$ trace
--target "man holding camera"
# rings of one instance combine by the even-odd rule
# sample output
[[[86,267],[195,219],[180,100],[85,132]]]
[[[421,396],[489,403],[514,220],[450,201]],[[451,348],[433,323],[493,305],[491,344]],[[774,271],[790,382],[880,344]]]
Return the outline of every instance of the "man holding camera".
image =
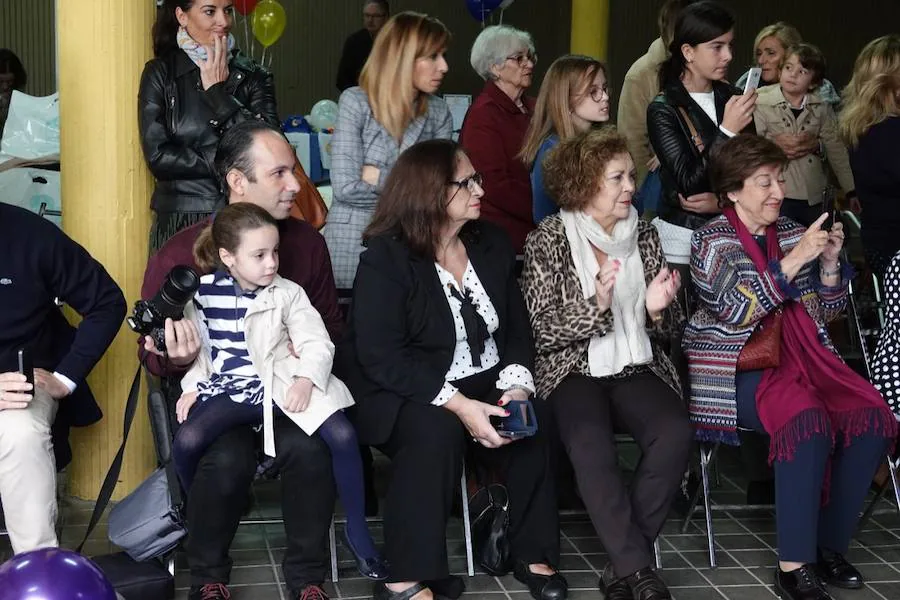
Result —
[[[265,209],[280,222],[279,274],[303,287],[313,305],[319,311],[333,340],[338,340],[342,323],[330,259],[324,239],[311,225],[288,216],[300,186],[293,172],[296,156],[281,132],[262,121],[248,120],[229,129],[219,143],[214,164],[230,202],[251,202]],[[256,471],[256,433],[248,426],[235,428],[220,436],[206,451],[197,468],[195,479],[187,493],[186,516],[189,534],[185,547],[191,578],[190,599],[230,598],[227,588],[232,564],[228,552],[247,502],[248,492]],[[307,600],[328,600],[322,588],[328,564],[327,540],[335,499],[330,453],[318,435],[310,437],[283,415],[275,418],[276,465],[281,475],[283,514],[288,543],[282,569],[293,598]],[[158,351],[149,335],[140,340],[141,354],[148,353],[147,367],[157,375],[174,377],[184,374],[200,351],[200,335],[190,321],[166,319],[165,324],[166,355]],[[177,233],[149,261],[142,289],[143,299],[154,298],[175,265],[186,265],[197,269],[192,254],[193,245],[206,221]]]
[[[57,512],[56,464],[51,429],[56,419],[65,420],[65,425],[88,426],[103,417],[84,380],[112,342],[125,316],[126,304],[121,290],[101,265],[54,224],[22,208],[0,203],[0,378],[0,492],[6,525],[14,553],[59,545],[55,531]],[[58,298],[84,317],[76,331],[68,324],[54,301]]]

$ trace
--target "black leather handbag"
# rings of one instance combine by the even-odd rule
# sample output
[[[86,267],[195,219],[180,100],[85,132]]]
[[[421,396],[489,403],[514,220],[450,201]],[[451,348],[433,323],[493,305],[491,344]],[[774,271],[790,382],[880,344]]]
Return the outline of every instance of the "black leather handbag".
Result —
[[[510,572],[512,568],[508,536],[509,515],[508,510],[509,500],[506,488],[500,484],[492,484],[481,488],[470,498],[469,505],[474,556],[478,564],[489,574],[495,576],[503,576]]]

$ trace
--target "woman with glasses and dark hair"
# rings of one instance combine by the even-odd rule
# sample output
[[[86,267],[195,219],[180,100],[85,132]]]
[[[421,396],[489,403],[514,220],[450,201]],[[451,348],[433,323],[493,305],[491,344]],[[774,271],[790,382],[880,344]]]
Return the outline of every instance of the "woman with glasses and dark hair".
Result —
[[[454,141],[434,140],[418,143],[401,154],[388,177],[371,223],[363,236],[368,249],[361,254],[354,287],[349,331],[339,351],[341,371],[357,402],[356,423],[361,444],[374,445],[392,459],[392,475],[386,496],[384,515],[385,555],[392,577],[375,591],[376,600],[429,600],[436,595],[457,599],[464,589],[463,580],[449,575],[446,547],[446,529],[465,454],[503,476],[508,490],[510,518],[508,536],[515,577],[526,584],[535,600],[564,600],[568,585],[557,569],[560,551],[556,491],[550,466],[547,434],[554,425],[537,402],[537,434],[520,439],[502,437],[491,420],[506,417],[509,402],[526,400],[534,393],[532,332],[515,273],[515,253],[506,233],[495,225],[480,220],[483,179]]]
[[[562,139],[566,139],[591,128],[594,124],[609,121],[609,100],[607,72],[605,66],[594,58],[581,55],[567,55],[559,58],[550,65],[542,83],[532,119],[519,156],[531,169],[533,223],[538,224],[547,216],[558,212],[559,208],[554,200],[545,189],[543,181],[543,161],[548,151]]]
[[[470,157],[473,164],[485,176],[486,186],[483,202],[483,218],[499,225],[507,231],[517,252],[521,252],[527,234],[533,229],[531,180],[527,166],[518,158],[535,108],[535,100],[523,94],[531,85],[537,57],[531,36],[527,32],[503,25],[486,27],[472,45],[470,62],[477,74],[485,80],[485,86],[468,111],[460,133],[459,141]]]

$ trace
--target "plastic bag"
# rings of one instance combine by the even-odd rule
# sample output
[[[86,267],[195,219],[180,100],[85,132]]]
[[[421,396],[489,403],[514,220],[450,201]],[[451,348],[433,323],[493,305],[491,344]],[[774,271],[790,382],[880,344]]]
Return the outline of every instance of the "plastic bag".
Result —
[[[32,168],[16,168],[0,172],[0,201],[26,209],[36,213],[61,226],[60,173],[56,171]]]
[[[35,97],[13,90],[12,97],[0,147],[0,153],[14,157],[32,159],[58,154],[60,150],[59,131],[59,102],[58,93],[44,97]]]

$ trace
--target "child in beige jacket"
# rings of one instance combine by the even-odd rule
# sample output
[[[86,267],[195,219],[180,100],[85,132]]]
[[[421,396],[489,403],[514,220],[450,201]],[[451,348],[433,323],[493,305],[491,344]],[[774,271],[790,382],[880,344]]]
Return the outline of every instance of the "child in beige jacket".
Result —
[[[838,136],[836,116],[832,107],[813,92],[824,78],[825,62],[823,54],[813,45],[802,43],[788,48],[781,70],[779,83],[760,88],[754,118],[758,134],[774,140],[779,134],[808,135],[818,138],[820,152],[801,156],[787,156],[791,160],[785,170],[785,197],[780,214],[808,227],[823,211],[831,210],[829,177],[824,164],[826,159],[847,197],[855,196],[853,179],[846,147]],[[825,198],[829,198],[829,204],[822,203]]]

